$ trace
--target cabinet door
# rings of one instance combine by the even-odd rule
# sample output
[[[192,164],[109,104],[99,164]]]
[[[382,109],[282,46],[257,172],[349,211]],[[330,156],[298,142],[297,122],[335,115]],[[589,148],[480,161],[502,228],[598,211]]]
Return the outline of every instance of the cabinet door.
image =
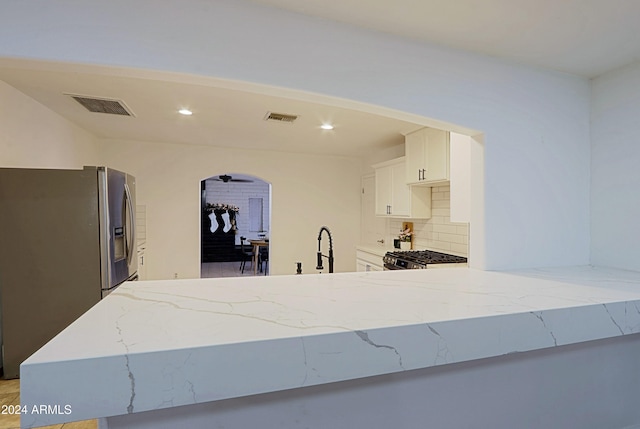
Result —
[[[146,280],[146,267],[145,248],[140,248],[137,253],[138,259],[138,274],[139,280]]]
[[[367,175],[362,178],[361,211],[361,243],[374,243],[378,240],[383,239],[386,233],[386,222],[384,218],[376,215],[375,184],[375,175]]]
[[[419,183],[422,179],[424,170],[427,168],[426,159],[426,142],[424,129],[419,131],[406,135],[405,140],[405,157],[406,167],[405,180],[407,184]]]
[[[428,184],[449,181],[449,132],[441,130],[429,128],[424,128],[413,133],[409,134],[405,137],[406,179],[406,184]]]
[[[426,145],[426,170],[423,177],[425,182],[430,182],[445,181],[449,180],[449,133],[441,130],[430,129],[427,134]]]
[[[392,193],[391,214],[395,216],[409,216],[411,209],[411,191],[409,185],[407,185],[405,180],[406,176],[406,169],[404,163],[400,163],[392,166]]]
[[[393,176],[392,166],[385,166],[387,167],[377,168],[375,172],[375,211],[376,215],[389,215],[390,207],[392,203],[392,174]]]
[[[396,159],[384,162],[373,166],[375,170],[376,197],[375,208],[377,216],[396,217],[431,218],[431,188],[426,186],[410,186],[406,184],[406,170],[405,163],[406,157],[401,157]]]
[[[356,271],[359,272],[379,271],[383,271],[383,267],[375,265],[365,261],[359,260],[357,260],[356,265]]]

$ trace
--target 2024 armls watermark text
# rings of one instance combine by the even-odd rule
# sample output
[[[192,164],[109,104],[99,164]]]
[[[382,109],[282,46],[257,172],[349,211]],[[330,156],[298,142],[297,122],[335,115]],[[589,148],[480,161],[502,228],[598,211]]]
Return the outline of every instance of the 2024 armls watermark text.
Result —
[[[33,405],[29,406],[25,405],[1,405],[0,414],[5,415],[27,414],[30,415],[67,415],[72,414],[72,409],[71,405],[62,405],[58,404],[54,405]]]

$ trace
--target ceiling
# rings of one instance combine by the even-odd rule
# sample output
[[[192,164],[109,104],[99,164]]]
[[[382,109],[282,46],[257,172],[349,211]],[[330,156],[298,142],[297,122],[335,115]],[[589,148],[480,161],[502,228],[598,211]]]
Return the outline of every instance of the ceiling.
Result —
[[[100,138],[205,145],[251,149],[348,156],[360,156],[375,148],[384,148],[401,144],[404,140],[403,135],[422,127],[414,123],[352,109],[291,98],[212,85],[203,78],[199,84],[195,77],[188,82],[168,78],[161,73],[145,72],[145,77],[133,77],[120,70],[76,65],[52,64],[10,59],[0,59],[0,79],[64,117]],[[67,94],[118,99],[133,113],[134,117],[90,112]],[[264,119],[269,112],[298,115],[294,123],[272,122]],[[184,116],[177,113],[181,107],[192,108],[193,116]],[[328,131],[319,128],[323,123],[331,123],[336,129]]]
[[[0,59],[0,79],[100,138],[210,145],[228,147],[353,156],[360,156],[374,149],[402,144],[403,135],[420,127],[403,116],[390,117],[384,112],[365,112],[357,106],[346,108],[344,104],[330,102],[318,104],[318,98],[306,99],[283,92],[251,92],[210,82],[172,78],[159,74],[138,75],[111,68],[107,71],[98,67],[44,63],[13,59]],[[640,21],[640,0],[409,0],[343,0],[339,1],[315,0],[251,0],[258,3],[427,42],[503,58],[535,66],[591,77],[640,59],[640,40],[635,33],[635,24]],[[90,113],[70,97],[68,93],[120,99],[131,109],[135,117]],[[268,122],[263,119],[268,112],[300,115],[294,124]],[[194,115],[187,117],[176,114],[179,107],[193,107]],[[331,131],[320,130],[320,124],[330,121],[336,128]]]
[[[640,18],[640,1],[636,0],[387,0],[342,0],[338,1],[316,0],[250,0],[258,3],[426,42],[507,59],[525,64],[569,73],[591,78],[611,70],[640,60],[640,40],[637,29]]]

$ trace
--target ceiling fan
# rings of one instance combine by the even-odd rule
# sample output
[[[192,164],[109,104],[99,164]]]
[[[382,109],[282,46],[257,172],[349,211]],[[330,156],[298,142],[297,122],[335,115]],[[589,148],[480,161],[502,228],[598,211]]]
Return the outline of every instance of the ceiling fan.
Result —
[[[249,183],[253,182],[253,180],[245,179],[234,179],[232,176],[224,174],[226,175],[221,175],[216,178],[212,179],[218,181],[223,181],[224,183],[233,182],[242,182]]]

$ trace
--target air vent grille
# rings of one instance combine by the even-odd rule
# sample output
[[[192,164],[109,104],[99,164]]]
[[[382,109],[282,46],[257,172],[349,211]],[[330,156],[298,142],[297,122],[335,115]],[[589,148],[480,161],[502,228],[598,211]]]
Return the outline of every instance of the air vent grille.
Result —
[[[296,115],[286,114],[270,112],[267,112],[267,114],[264,119],[267,121],[273,121],[287,123],[292,123],[299,117]]]
[[[120,115],[127,116],[134,116],[128,108],[127,108],[122,101],[114,99],[99,98],[66,94],[69,95],[88,110],[89,112]]]

